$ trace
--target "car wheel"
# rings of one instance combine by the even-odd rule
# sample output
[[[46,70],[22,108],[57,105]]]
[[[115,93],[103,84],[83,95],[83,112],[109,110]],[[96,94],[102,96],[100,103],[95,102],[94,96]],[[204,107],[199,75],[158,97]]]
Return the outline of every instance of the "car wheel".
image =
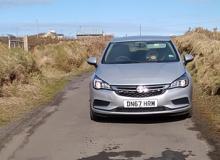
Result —
[[[187,115],[187,118],[191,118],[192,116],[192,109],[187,113],[186,117]]]
[[[90,109],[90,119],[94,121],[98,122],[100,118],[97,114],[93,112],[91,108]]]
[[[183,116],[186,118],[191,118],[192,116],[192,110],[190,110]]]

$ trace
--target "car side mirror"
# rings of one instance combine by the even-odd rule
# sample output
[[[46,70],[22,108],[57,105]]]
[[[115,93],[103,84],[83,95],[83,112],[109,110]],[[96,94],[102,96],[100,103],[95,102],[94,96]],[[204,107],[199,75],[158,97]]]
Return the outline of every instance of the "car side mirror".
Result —
[[[184,63],[186,66],[189,62],[193,61],[194,57],[190,54],[186,54],[184,57]]]
[[[97,67],[97,61],[96,57],[90,57],[87,59],[87,63],[96,67]]]

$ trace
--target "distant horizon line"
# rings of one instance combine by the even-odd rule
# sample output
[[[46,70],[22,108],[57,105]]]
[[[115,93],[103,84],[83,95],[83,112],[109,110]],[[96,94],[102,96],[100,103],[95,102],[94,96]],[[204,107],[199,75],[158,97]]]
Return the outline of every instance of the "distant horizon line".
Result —
[[[122,23],[117,25],[117,23],[102,24],[88,23],[81,24],[75,23],[44,23],[40,24],[36,23],[8,23],[4,24],[0,22],[0,35],[3,36],[10,35],[20,36],[31,35],[35,35],[43,33],[48,33],[48,32],[53,30],[60,34],[64,34],[66,36],[71,37],[75,37],[77,33],[103,33],[112,35],[117,36],[130,36],[139,35],[140,33],[140,26],[141,28],[141,34],[146,35],[158,35],[167,36],[178,35],[182,35],[189,30],[189,28],[193,29],[201,27],[205,29],[212,30],[215,28],[218,28],[218,26],[213,26],[209,27],[205,26],[194,26],[188,27],[190,26],[186,25],[179,27],[172,27],[172,25],[168,26],[161,27],[157,25],[153,26],[144,25],[136,24],[130,24]]]

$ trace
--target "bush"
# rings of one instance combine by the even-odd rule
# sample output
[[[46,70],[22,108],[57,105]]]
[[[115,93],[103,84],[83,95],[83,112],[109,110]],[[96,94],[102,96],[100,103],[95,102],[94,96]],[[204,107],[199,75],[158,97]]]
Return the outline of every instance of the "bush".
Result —
[[[22,83],[28,83],[28,79],[29,75],[35,72],[39,72],[36,62],[31,54],[20,49],[16,49],[8,50],[5,45],[1,45],[1,49],[0,54],[1,55],[0,60],[0,87],[4,85],[5,84],[11,83],[15,81],[18,81]]]

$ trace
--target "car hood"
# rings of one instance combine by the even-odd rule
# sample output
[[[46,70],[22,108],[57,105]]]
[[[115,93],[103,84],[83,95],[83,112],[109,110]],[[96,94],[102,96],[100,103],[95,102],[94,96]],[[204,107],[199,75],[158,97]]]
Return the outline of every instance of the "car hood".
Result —
[[[147,63],[125,64],[99,64],[95,74],[100,78],[105,81],[111,85],[149,85],[162,84],[166,84],[171,83],[185,73],[185,69],[184,65],[180,62],[171,62],[167,63]]]

